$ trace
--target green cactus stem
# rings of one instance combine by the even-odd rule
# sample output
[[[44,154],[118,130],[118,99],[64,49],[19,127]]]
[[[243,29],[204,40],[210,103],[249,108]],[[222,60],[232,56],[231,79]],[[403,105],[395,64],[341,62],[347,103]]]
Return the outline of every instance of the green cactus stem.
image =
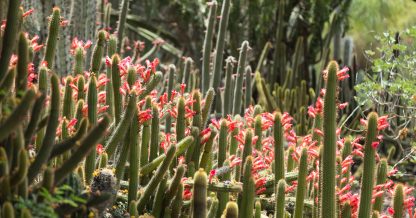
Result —
[[[94,73],[92,73],[90,77],[90,81],[89,82],[87,99],[88,109],[88,118],[89,124],[90,126],[94,126],[96,124],[97,120],[97,106],[98,102],[97,95],[97,81]],[[95,169],[96,153],[97,152],[91,152],[87,157],[85,163],[85,178],[87,185],[88,183],[89,185],[93,178],[93,173]]]
[[[183,204],[183,190],[184,188],[182,183],[180,183],[177,190],[175,197],[172,202],[170,206],[171,209],[172,207],[171,217],[180,217],[181,213],[181,211]]]
[[[85,99],[85,94],[84,90],[85,86],[85,79],[83,75],[78,75],[77,86],[78,91],[77,95],[77,99],[78,101],[82,99]]]
[[[255,204],[255,213],[254,218],[261,218],[261,203],[258,199]]]
[[[17,69],[17,73],[15,83],[15,89],[17,97],[22,97],[26,89],[27,85],[28,64],[29,63],[28,50],[28,41],[25,35],[25,33],[21,32],[19,37],[18,44],[18,56]]]
[[[274,116],[273,134],[274,140],[274,148],[275,158],[274,162],[275,178],[275,187],[280,179],[284,179],[285,175],[285,167],[284,163],[285,159],[284,155],[283,134],[283,129],[281,121],[281,114],[277,111]]]
[[[128,129],[132,120],[136,110],[137,110],[136,103],[136,96],[135,92],[129,94],[129,98],[127,107],[120,121],[110,136],[108,140],[105,144],[105,149],[109,157],[110,158],[111,158],[113,154],[114,154],[118,144],[123,137],[125,136]]]
[[[73,105],[72,96],[72,89],[70,86],[70,85],[72,82],[72,77],[70,76],[68,76],[65,81],[65,86],[63,102],[62,116],[67,118],[68,120],[72,118],[72,109]]]
[[[161,215],[163,211],[163,204],[164,196],[167,184],[167,180],[166,175],[159,184],[154,198],[152,210],[152,215],[155,217],[161,217]]]
[[[55,140],[56,130],[59,124],[58,120],[60,112],[60,98],[59,79],[54,73],[51,78],[51,93],[52,93],[50,102],[50,110],[48,122],[45,133],[43,141],[39,151],[34,161],[31,165],[28,172],[28,183],[32,183],[33,179],[35,178],[49,158],[53,148],[52,146]]]
[[[159,111],[158,106],[155,104],[153,104],[152,107],[152,114],[151,129],[150,146],[150,150],[149,159],[152,160],[156,158],[157,158],[159,150],[160,136],[159,137],[160,130],[159,125],[160,127]]]
[[[143,99],[152,92],[161,81],[162,81],[163,75],[162,73],[158,71],[151,77],[150,81],[146,84],[145,88],[139,95],[139,100],[141,100]]]
[[[336,216],[336,202],[335,193],[336,179],[335,181],[336,173],[336,131],[336,104],[337,80],[338,64],[333,61],[328,64],[326,87],[326,92],[324,100],[324,120],[323,124],[324,136],[323,144],[324,144],[323,150],[322,167],[322,195],[321,197],[322,205],[325,205],[325,210],[321,210],[321,218],[332,218]]]
[[[254,126],[254,130],[255,136],[259,137],[258,138],[256,142],[256,143],[255,147],[257,151],[261,151],[262,147],[262,120],[261,115],[256,115],[255,118]]]
[[[130,201],[129,202],[129,211],[130,217],[136,218],[134,217],[138,216],[137,208],[136,205],[136,201],[134,200]]]
[[[91,63],[91,67],[90,72],[98,74],[100,70],[102,62],[102,58],[104,54],[104,48],[106,40],[106,33],[104,30],[100,30],[98,34],[97,42],[96,42],[92,56]]]
[[[55,186],[54,179],[55,178],[54,169],[52,167],[48,167],[44,172],[42,183],[42,187],[46,189],[47,191],[52,193]]]
[[[222,106],[222,113],[223,117],[224,117],[232,112],[232,100],[233,90],[234,92],[232,85],[232,76],[234,68],[234,58],[230,56],[226,59],[226,73],[225,78],[224,97],[224,102]]]
[[[61,20],[61,11],[58,7],[54,7],[53,10],[50,22],[49,23],[49,30],[48,37],[46,42],[46,46],[45,53],[43,61],[45,61],[47,65],[48,68],[51,69],[53,68],[53,63],[55,56],[56,48],[59,35],[59,32]]]
[[[123,40],[124,38],[124,34],[126,22],[127,13],[129,8],[129,4],[130,0],[122,0],[120,3],[119,12],[120,10],[117,26],[117,42],[118,40],[117,49],[117,53],[121,54]]]
[[[226,208],[223,213],[221,217],[222,218],[235,218],[239,217],[239,214],[238,205],[234,202],[231,201],[227,203]]]
[[[351,206],[349,201],[345,202],[342,206],[341,214],[341,218],[351,218]]]
[[[17,186],[18,185],[23,182],[26,177],[29,164],[29,159],[27,151],[23,148],[22,147],[18,153],[18,156],[17,171],[14,172],[11,177],[10,182],[11,187]]]
[[[300,160],[297,188],[296,193],[296,200],[295,207],[294,218],[302,218],[303,216],[303,212],[304,202],[306,190],[306,179],[308,171],[307,166],[307,160],[308,156],[307,152],[307,148],[303,148]]]
[[[123,177],[124,179],[124,175],[126,167],[126,163],[129,155],[130,137],[129,138],[130,132],[130,128],[128,128],[123,141],[120,143],[119,150],[118,154],[119,153],[118,157],[116,161],[115,174],[115,178],[116,176],[118,183]]]
[[[225,159],[226,161],[227,151],[227,140],[228,132],[227,121],[224,119],[222,119],[220,125],[220,129],[218,141],[218,153],[217,162],[218,160],[217,167],[219,168],[223,166]]]
[[[209,87],[210,75],[210,64],[212,47],[212,43],[214,32],[215,24],[217,16],[216,14],[217,12],[217,5],[216,1],[213,1],[209,6],[208,23],[204,41],[203,51],[202,66],[202,78],[201,89],[204,94],[208,89]]]
[[[178,111],[176,122],[176,137],[177,141],[178,141],[182,140],[185,136],[185,124],[186,120],[185,119],[185,99],[182,97],[180,97],[177,104],[177,113]]]
[[[201,114],[202,112],[202,127],[206,126],[206,124],[208,120],[210,114],[209,113],[211,110],[212,105],[214,100],[215,94],[215,92],[213,88],[210,88],[206,93],[205,102],[202,109]]]
[[[377,123],[378,117],[377,113],[373,112],[369,114],[368,119],[366,140],[364,148],[364,158],[363,162],[364,165],[362,181],[361,185],[360,204],[358,213],[358,217],[361,218],[370,217],[371,213],[372,203],[371,204],[372,199],[372,195],[374,183],[375,159],[375,148],[373,148],[372,144],[376,139],[378,133],[377,128]]]
[[[246,159],[244,166],[244,172],[242,181],[243,183],[243,190],[241,198],[241,203],[239,208],[241,208],[240,218],[249,218],[253,217],[253,212],[255,193],[255,182],[252,174],[252,170],[253,160],[252,156],[248,156]]]
[[[211,200],[211,204],[209,209],[208,211],[207,218],[215,218],[218,213],[219,210],[218,209],[219,202],[214,193],[211,193],[210,200]],[[220,215],[222,214],[220,213],[219,213]],[[224,207],[225,209],[225,204]]]
[[[173,199],[176,195],[176,193],[178,190],[181,183],[181,180],[184,175],[186,170],[184,165],[179,165],[177,168],[175,173],[172,179],[166,192],[165,194],[164,192],[164,199],[163,203],[164,207],[166,207],[170,205]]]
[[[3,203],[1,212],[2,216],[2,217],[13,218],[15,217],[15,213],[14,208],[12,204],[9,202],[7,201]]]
[[[70,156],[70,158],[63,163],[62,166],[55,171],[55,184],[59,184],[64,178],[76,169],[79,164],[83,159],[86,156],[91,152],[95,152],[94,148],[96,145],[104,136],[110,121],[108,116],[104,116],[99,123],[92,128],[83,139],[79,142],[79,146],[77,150]]]
[[[165,174],[167,172],[172,161],[175,156],[176,150],[176,146],[172,145],[167,149],[167,151],[165,157],[165,158],[162,163],[157,170],[154,175],[149,182],[144,191],[140,197],[139,201],[138,199],[137,209],[140,214],[144,212],[143,211],[147,202],[154,191],[155,189],[158,185]]]
[[[79,47],[75,49],[74,58],[74,65],[72,71],[73,69],[73,75],[74,77],[78,75],[83,75],[84,67],[84,60],[85,58],[84,53],[84,49],[80,47]]]
[[[7,24],[5,28],[2,40],[2,47],[0,58],[0,84],[3,88],[3,83],[8,73],[9,63],[11,57],[17,40],[16,39],[18,35],[19,31],[19,25],[22,20],[21,14],[23,9],[19,9],[20,3],[19,1],[10,1],[8,5]]]
[[[393,202],[393,207],[394,211],[393,218],[402,218],[404,214],[404,192],[402,183],[395,186]]]
[[[207,216],[207,186],[208,180],[207,175],[203,169],[199,169],[195,174],[194,177],[194,182],[192,198],[192,213],[193,217],[198,218],[206,218]]]
[[[243,85],[243,81],[245,72],[247,54],[249,47],[249,43],[245,40],[242,44],[240,51],[239,60],[238,59],[237,74],[236,85],[234,90],[234,94],[233,99],[234,97],[233,108],[233,114],[238,114],[242,115],[242,102],[243,90],[242,92]]]
[[[275,212],[274,216],[277,218],[284,218],[285,216],[285,195],[286,183],[284,179],[282,179],[284,178],[280,179],[276,187],[276,195],[275,208]]]
[[[229,16],[230,10],[231,0],[224,0],[222,6],[221,15],[221,19],[219,23],[217,38],[215,52],[215,58],[213,64],[213,78],[210,83],[210,87],[214,88],[215,92],[219,93],[218,89],[221,81],[221,73],[223,66],[223,59],[226,31],[228,23]],[[217,95],[217,99],[219,99],[219,95]]]
[[[169,73],[168,79],[168,83],[167,92],[168,100],[171,100],[172,92],[174,86],[175,80],[175,75],[176,69],[175,65],[171,64],[172,65],[169,65],[168,73]],[[172,132],[171,131],[172,122],[172,118],[168,112],[167,114],[165,128],[165,132],[168,133]]]
[[[20,103],[14,110],[5,120],[1,125],[0,123],[0,141],[2,141],[8,137],[27,117],[27,114],[33,103],[36,99],[36,94],[34,90],[33,89],[29,89],[24,96],[21,102]]]
[[[203,152],[198,166],[206,171],[208,171],[208,167],[209,159],[211,158],[212,154],[212,150],[214,142],[214,140],[217,134],[217,132],[215,129],[211,128],[211,133],[210,137],[204,146]]]
[[[251,129],[248,129],[245,134],[245,140],[244,147],[243,151],[242,160],[246,160],[247,157],[251,155],[252,155],[252,140],[253,134]],[[243,170],[242,171],[243,173]]]
[[[387,160],[383,158],[380,162],[378,166],[377,173],[377,178],[376,185],[380,185],[385,183],[387,179]],[[376,198],[374,203],[373,206],[373,211],[377,211],[382,212],[382,206],[383,202],[384,194],[381,196]],[[383,190],[382,190],[380,191],[385,191]]]
[[[143,124],[141,142],[141,148],[140,167],[142,167],[149,163],[149,152],[151,128],[151,120],[146,120]],[[147,97],[145,103],[144,109],[146,110],[151,109],[152,104],[152,100],[151,97]]]
[[[244,108],[248,108],[251,104],[252,88],[252,74],[253,76],[252,70],[250,66],[247,66],[245,69],[245,104]]]
[[[113,88],[114,104],[113,108],[114,108],[115,123],[116,125],[120,122],[122,111],[122,97],[119,90],[120,90],[121,84],[119,65],[120,59],[119,55],[116,54],[112,56],[112,65],[111,74],[112,72],[111,79]]]
[[[85,118],[83,118],[80,122],[80,126],[79,126],[77,131],[73,136],[62,141],[54,145],[53,144],[53,149],[49,158],[50,161],[53,158],[63,154],[73,148],[79,140],[81,140],[84,135],[85,135],[87,128],[88,124],[88,120]]]
[[[16,73],[16,68],[14,67],[10,68],[10,69],[5,77],[4,81],[0,85],[1,85],[0,94],[0,102],[2,102],[9,94],[12,90]]]
[[[229,192],[220,192],[216,195],[218,195],[218,200],[219,200],[217,213],[217,217],[221,217],[220,216],[222,212],[226,207],[226,205],[230,198],[230,196]],[[231,170],[228,171],[222,175],[221,176],[221,181],[230,181],[231,179]],[[229,162],[227,159],[224,163],[224,166],[229,168],[230,163]]]
[[[130,150],[129,157],[129,164],[130,162],[129,173],[130,179],[129,183],[128,202],[134,201],[137,200],[137,194],[139,178],[139,165],[140,159],[139,161],[140,153],[140,146],[138,142],[139,128],[140,130],[139,124],[136,118],[137,118],[137,110],[136,110],[133,116],[133,121],[131,124],[130,129],[129,140],[130,144],[129,146]]]

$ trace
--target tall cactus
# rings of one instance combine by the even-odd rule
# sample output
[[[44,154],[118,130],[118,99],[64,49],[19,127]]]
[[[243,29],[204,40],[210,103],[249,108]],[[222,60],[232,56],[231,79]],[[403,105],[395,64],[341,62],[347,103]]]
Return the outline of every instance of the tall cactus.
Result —
[[[404,192],[402,183],[395,186],[393,202],[393,207],[394,211],[393,218],[402,218],[404,213]]]
[[[378,117],[377,113],[373,112],[369,114],[368,119],[366,140],[364,148],[364,163],[363,176],[361,184],[360,204],[358,214],[358,218],[370,217],[371,213],[372,202],[372,195],[374,183],[375,165],[375,149],[372,144],[376,139],[378,134],[377,127],[377,123]]]
[[[244,75],[245,75],[245,69],[247,54],[249,47],[248,41],[244,41],[242,44],[239,57],[237,69],[237,76],[236,85],[234,91],[234,95],[233,114],[240,114],[241,116],[242,110],[242,101],[243,91],[242,91]]]
[[[123,43],[125,27],[126,23],[127,12],[128,12],[130,0],[122,0],[120,3],[119,12],[120,10],[117,26],[117,43],[118,41],[117,48],[117,53],[121,54]]]
[[[303,217],[305,193],[306,193],[306,187],[307,167],[307,160],[308,156],[307,152],[307,148],[303,148],[302,150],[299,168],[298,179],[297,183],[296,198],[294,217],[295,218],[301,218]]]
[[[387,160],[385,159],[381,159],[380,163],[378,164],[377,175],[377,179],[376,184],[379,185],[383,184],[386,182],[387,178]],[[376,198],[373,205],[373,211],[377,211],[381,212],[383,201],[383,195],[385,194],[382,194],[382,195]],[[384,193],[384,190],[380,190],[383,191]]]
[[[325,205],[325,210],[321,210],[321,218],[332,218],[336,216],[336,200],[335,196],[336,176],[336,168],[335,170],[336,162],[336,115],[336,104],[337,80],[338,64],[334,61],[329,63],[327,70],[326,87],[326,91],[324,101],[324,120],[323,124],[324,136],[323,145],[322,172],[322,194],[321,199],[322,205]]]
[[[90,78],[88,89],[87,101],[88,109],[88,119],[90,126],[94,126],[96,124],[97,120],[97,102],[98,104],[97,95],[97,83],[96,78],[94,73],[93,73]],[[87,157],[85,163],[85,176],[86,182],[88,185],[92,181],[93,175],[93,173],[95,169],[96,153],[92,151]]]
[[[210,3],[209,8],[208,23],[204,41],[203,51],[202,76],[201,89],[204,94],[208,89],[209,87],[209,82],[210,76],[209,78],[210,67],[210,63],[212,47],[212,42],[215,24],[216,19],[217,3],[218,2],[214,1]]]
[[[252,174],[252,170],[253,160],[252,156],[248,156],[245,160],[246,160],[244,165],[243,184],[243,190],[241,203],[239,207],[242,210],[240,214],[240,218],[249,218],[253,217],[254,200],[255,194],[255,182]]]
[[[43,60],[47,65],[48,69],[53,69],[53,63],[55,56],[56,48],[59,35],[59,32],[61,20],[61,11],[58,7],[54,7],[56,8],[53,8],[52,16],[49,25],[49,31],[47,40],[46,45],[45,54]]]
[[[201,169],[195,173],[194,178],[194,183],[192,199],[192,213],[193,217],[198,218],[206,218],[207,216],[207,184],[208,180],[207,175],[203,169]]]
[[[286,183],[284,179],[285,178],[281,178],[277,184],[276,189],[276,196],[274,216],[277,218],[284,218],[285,216],[285,195]]]

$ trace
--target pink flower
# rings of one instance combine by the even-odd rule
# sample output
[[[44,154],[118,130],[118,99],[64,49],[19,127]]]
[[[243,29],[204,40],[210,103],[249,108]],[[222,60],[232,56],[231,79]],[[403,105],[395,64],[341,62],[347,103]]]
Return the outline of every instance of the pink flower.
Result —
[[[96,147],[96,152],[100,155],[103,153],[104,149],[102,144],[97,144]]]
[[[348,73],[349,69],[348,67],[344,67],[344,68],[337,72],[338,81],[341,81],[346,79],[349,78],[349,74]]]

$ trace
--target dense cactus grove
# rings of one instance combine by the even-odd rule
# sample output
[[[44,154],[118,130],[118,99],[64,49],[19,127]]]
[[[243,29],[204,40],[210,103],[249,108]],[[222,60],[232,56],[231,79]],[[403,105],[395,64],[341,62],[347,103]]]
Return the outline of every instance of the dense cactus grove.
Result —
[[[349,105],[338,98],[343,92],[340,82],[349,79],[348,67],[340,68],[336,61],[330,61],[320,75],[325,88],[315,90],[302,81],[295,87],[296,76],[286,76],[284,83],[270,85],[257,69],[253,70],[247,60],[251,49],[248,41],[242,42],[238,57],[225,57],[225,37],[232,1],[210,2],[207,28],[202,50],[202,69],[196,71],[192,58],[183,58],[178,66],[162,63],[153,55],[162,41],[156,41],[154,47],[145,52],[143,45],[137,43],[133,53],[126,51],[124,32],[129,1],[121,1],[117,28],[102,28],[95,33],[96,39],[83,40],[60,35],[69,23],[62,15],[58,4],[50,13],[47,38],[41,43],[38,36],[27,33],[21,24],[38,12],[22,7],[19,0],[9,0],[7,18],[1,25],[0,46],[0,190],[1,217],[202,217],[246,218],[251,217],[318,217],[322,218],[415,217],[415,198],[414,183],[392,180],[398,169],[390,164],[390,158],[378,152],[378,147],[383,142],[382,131],[389,127],[389,117],[372,112],[362,116],[357,134],[346,130],[338,115]],[[71,66],[59,66],[56,58],[61,40],[71,40],[70,52],[66,54]],[[103,4],[106,13],[111,13],[111,8]]]

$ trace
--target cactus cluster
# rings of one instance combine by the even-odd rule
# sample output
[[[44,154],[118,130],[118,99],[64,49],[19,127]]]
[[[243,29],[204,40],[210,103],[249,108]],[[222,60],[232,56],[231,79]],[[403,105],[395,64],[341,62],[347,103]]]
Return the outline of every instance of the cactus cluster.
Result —
[[[277,217],[367,217],[412,215],[414,206],[413,189],[405,184],[395,184],[389,177],[394,174],[386,162],[376,151],[381,140],[379,133],[388,126],[387,118],[372,111],[363,122],[363,136],[344,135],[337,123],[338,113],[345,106],[338,100],[339,90],[338,81],[346,79],[348,69],[340,69],[335,61],[330,62],[322,76],[326,85],[313,105],[305,108],[315,98],[314,91],[307,90],[306,82],[302,81],[299,87],[287,84],[275,87],[272,95],[265,92],[259,97],[272,104],[265,108],[259,105],[253,105],[252,72],[247,60],[250,48],[247,40],[242,43],[237,63],[232,56],[225,60],[225,74],[222,73],[225,37],[231,1],[223,0],[213,61],[210,60],[217,7],[217,2],[211,3],[208,27],[203,52],[203,65],[201,76],[195,72],[192,59],[185,57],[180,66],[164,65],[157,59],[148,60],[155,53],[132,58],[123,49],[124,29],[129,0],[123,0],[116,34],[101,30],[97,32],[91,55],[87,58],[91,43],[73,39],[70,57],[73,62],[70,75],[59,79],[53,67],[62,20],[59,7],[53,9],[49,25],[49,34],[44,47],[44,58],[38,64],[31,54],[38,51],[36,40],[31,40],[19,24],[24,17],[18,1],[10,1],[6,28],[0,34],[3,43],[0,59],[0,199],[2,217],[38,217],[35,208],[17,207],[22,201],[40,204],[49,201],[44,196],[62,196],[62,188],[72,191],[66,198],[78,199],[77,203],[63,201],[51,206],[55,217],[93,217],[124,216],[137,217],[144,215],[159,217],[261,217],[268,214]],[[356,160],[363,160],[361,175],[352,175],[352,166]],[[257,72],[255,82],[259,91],[269,89]],[[382,205],[387,196],[394,196],[386,210]],[[213,80],[207,82],[211,71]],[[90,59],[89,68],[84,64]]]

